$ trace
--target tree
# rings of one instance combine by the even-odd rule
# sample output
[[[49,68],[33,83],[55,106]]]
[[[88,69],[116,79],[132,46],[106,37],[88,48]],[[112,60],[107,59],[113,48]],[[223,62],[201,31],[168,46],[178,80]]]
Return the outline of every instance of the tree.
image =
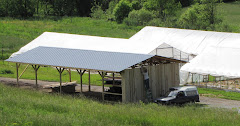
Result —
[[[113,13],[117,22],[120,23],[122,23],[123,19],[128,16],[129,12],[132,10],[131,6],[129,2],[125,0],[121,0],[115,7],[113,11]]]
[[[197,3],[189,8],[189,9],[182,14],[178,22],[181,25],[179,26],[185,28],[198,29],[205,29],[203,30],[210,29],[214,30],[214,25],[222,22],[222,20],[218,17],[216,7],[216,0],[202,0],[198,3]]]
[[[156,11],[158,13],[158,17],[164,20],[169,16],[175,16],[177,11],[181,9],[181,5],[178,1],[178,3],[173,0],[146,0],[146,2],[145,2],[143,7],[147,9],[148,10],[152,11]]]

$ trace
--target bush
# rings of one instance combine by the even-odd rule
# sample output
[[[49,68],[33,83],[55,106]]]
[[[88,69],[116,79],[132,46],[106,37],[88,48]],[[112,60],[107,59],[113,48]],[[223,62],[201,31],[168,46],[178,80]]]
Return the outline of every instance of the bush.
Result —
[[[163,26],[160,18],[154,18],[153,20],[149,21],[148,25],[151,26],[156,26],[160,27]]]
[[[91,8],[91,12],[90,16],[93,18],[98,19],[106,19],[106,17],[105,13],[102,9],[100,5],[96,5]]]
[[[138,10],[142,8],[139,2],[140,1],[133,1],[132,3],[132,7],[134,10]]]
[[[13,71],[6,69],[2,70],[1,70],[0,74],[14,74]]]
[[[117,23],[122,23],[123,19],[128,16],[129,12],[132,10],[131,6],[129,2],[125,0],[121,0],[115,7],[113,11],[114,17],[115,15],[115,21],[116,19]]]
[[[139,25],[145,25],[155,17],[155,14],[154,16],[153,12],[143,9],[139,10],[134,10],[130,12],[127,19],[123,21],[125,22],[123,23],[126,23],[128,25],[136,25],[134,26]]]
[[[210,30],[214,30],[214,28],[216,24],[219,24],[223,21],[219,17],[216,12],[216,3],[214,3],[214,0],[212,0],[200,5],[199,3],[198,3],[192,6],[186,11],[183,13],[179,19],[178,24],[179,22],[180,27],[184,28],[197,29]]]

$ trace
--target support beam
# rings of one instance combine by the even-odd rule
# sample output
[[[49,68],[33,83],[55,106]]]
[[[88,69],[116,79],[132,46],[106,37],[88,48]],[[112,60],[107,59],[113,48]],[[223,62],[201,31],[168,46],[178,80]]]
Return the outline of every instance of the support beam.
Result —
[[[88,72],[88,76],[89,88],[89,93],[91,90],[91,84],[90,86],[91,81],[90,74],[90,69]]]
[[[111,74],[113,75],[113,85],[115,85],[115,73]]]
[[[20,65],[19,63],[16,63],[16,68],[17,80],[17,85],[19,88],[19,72],[18,74]]]
[[[82,77],[86,70],[82,70],[84,71],[76,69],[80,76],[80,80],[81,90],[81,94],[83,92],[82,87],[83,82],[82,81]]]
[[[105,75],[104,72],[100,72],[102,73],[99,72],[100,76],[102,77],[102,100],[104,100],[104,92],[105,94],[104,85],[104,79]]]
[[[37,76],[37,72],[40,67],[41,66],[36,65],[32,65],[33,68],[35,72],[35,78],[36,84],[36,88],[38,88]]]
[[[29,64],[28,64],[20,75],[19,78],[20,80],[20,78],[26,70],[28,68]]]
[[[64,70],[64,68],[59,68],[61,67],[58,68],[57,66],[56,68],[58,71],[60,75],[60,95],[62,92],[62,74]]]
[[[69,67],[68,71],[69,75],[69,82],[72,82],[71,75],[71,69]]]

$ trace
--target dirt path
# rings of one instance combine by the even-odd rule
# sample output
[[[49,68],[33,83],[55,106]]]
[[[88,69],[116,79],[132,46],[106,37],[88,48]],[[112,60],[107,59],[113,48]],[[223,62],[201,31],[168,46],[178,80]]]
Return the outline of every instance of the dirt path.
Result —
[[[210,107],[226,108],[229,109],[240,109],[240,101],[233,100],[229,100],[225,99],[217,98],[206,97],[200,96],[200,103],[203,104],[208,105]]]
[[[35,88],[35,80],[21,79],[19,81],[20,88],[28,89],[32,89]],[[7,85],[13,86],[17,86],[17,83],[15,78],[10,78],[0,77],[0,83],[3,83]],[[47,90],[43,90],[42,87],[45,85],[47,85],[59,83],[60,82],[54,82],[44,81],[38,80],[38,84],[40,88],[38,88],[42,91],[46,91]],[[102,92],[102,88],[101,86],[97,86],[91,85],[91,91],[96,92]],[[88,85],[83,85],[83,92],[87,92],[88,90]],[[77,91],[75,92],[80,92],[80,85],[79,85],[77,86],[76,86],[75,90]]]
[[[232,100],[223,99],[217,98],[206,97],[200,96],[200,104],[204,104],[208,106],[209,107],[215,107],[231,109],[235,108],[236,109],[240,109],[240,101]],[[35,80],[20,79],[19,84],[20,84],[20,88],[24,88],[33,89],[35,86]],[[16,86],[16,79],[12,78],[8,78],[0,77],[0,83],[2,83],[13,86]],[[92,92],[96,92],[100,93],[102,91],[102,87],[100,86],[95,86],[91,85],[91,90]],[[42,81],[38,80],[39,87],[43,87],[43,85],[54,84],[59,82],[54,82]],[[83,85],[83,92],[88,92],[88,85]],[[80,86],[76,86],[76,92],[80,92]]]

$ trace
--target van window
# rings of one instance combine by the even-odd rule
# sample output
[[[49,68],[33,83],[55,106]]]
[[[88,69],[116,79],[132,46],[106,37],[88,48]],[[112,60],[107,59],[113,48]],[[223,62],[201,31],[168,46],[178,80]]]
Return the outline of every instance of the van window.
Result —
[[[185,95],[183,91],[179,91],[181,92],[178,92],[177,97],[184,97]]]
[[[191,90],[193,91],[186,91],[186,95],[188,96],[192,96],[197,95],[197,91],[195,90]]]

